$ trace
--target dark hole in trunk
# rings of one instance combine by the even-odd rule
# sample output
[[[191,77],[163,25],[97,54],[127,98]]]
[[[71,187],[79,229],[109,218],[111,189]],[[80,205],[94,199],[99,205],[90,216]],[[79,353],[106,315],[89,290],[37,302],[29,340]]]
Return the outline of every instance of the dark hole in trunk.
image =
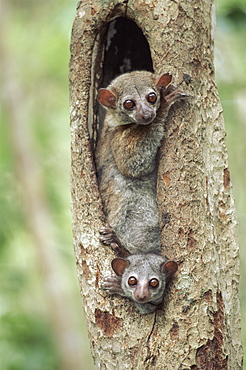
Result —
[[[153,72],[153,65],[149,45],[142,31],[135,22],[127,18],[121,17],[107,24],[107,29],[105,43],[104,57],[102,75],[101,87],[105,87],[116,77],[121,74],[136,70],[145,70]]]
[[[150,50],[148,42],[142,31],[133,20],[131,20],[125,17],[119,17],[110,22],[103,28],[98,36],[97,54],[95,58],[94,74],[92,90],[94,90],[96,98],[98,88],[107,87],[112,80],[121,74],[137,70],[145,70],[153,72],[153,64]],[[92,128],[90,132],[92,148],[95,148],[96,142],[101,130],[105,115],[105,109],[95,100]]]

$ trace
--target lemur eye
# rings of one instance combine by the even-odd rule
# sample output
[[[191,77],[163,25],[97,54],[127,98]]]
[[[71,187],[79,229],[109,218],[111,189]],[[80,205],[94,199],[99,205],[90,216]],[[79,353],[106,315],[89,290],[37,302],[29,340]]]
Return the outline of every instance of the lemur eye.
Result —
[[[159,282],[158,279],[154,278],[149,281],[149,286],[153,288],[157,288],[159,286]]]
[[[153,104],[155,103],[157,99],[157,95],[153,92],[151,93],[147,96],[148,103],[149,101],[152,105]]]
[[[136,285],[137,283],[137,279],[136,278],[132,276],[133,277],[129,277],[128,282],[129,285],[132,286]]]
[[[134,101],[130,100],[126,100],[123,105],[125,106],[123,107],[127,110],[131,110],[133,109],[135,105]]]

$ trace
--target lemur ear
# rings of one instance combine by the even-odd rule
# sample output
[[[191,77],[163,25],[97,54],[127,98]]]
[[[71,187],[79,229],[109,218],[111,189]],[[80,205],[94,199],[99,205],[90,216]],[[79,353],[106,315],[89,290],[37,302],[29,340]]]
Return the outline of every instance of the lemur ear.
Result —
[[[116,108],[116,97],[110,90],[102,88],[103,89],[99,89],[97,98],[99,102],[103,105],[108,108]]]
[[[171,81],[172,80],[172,76],[169,72],[164,74],[159,78],[159,79],[156,86],[160,88],[166,87]]]
[[[126,267],[128,267],[130,263],[129,262],[129,261],[119,257],[112,260],[111,265],[115,273],[119,276],[121,276],[123,273]]]
[[[164,263],[162,263],[161,267],[161,271],[168,277],[172,275],[177,271],[178,267],[177,262],[171,260],[169,261],[168,261]]]

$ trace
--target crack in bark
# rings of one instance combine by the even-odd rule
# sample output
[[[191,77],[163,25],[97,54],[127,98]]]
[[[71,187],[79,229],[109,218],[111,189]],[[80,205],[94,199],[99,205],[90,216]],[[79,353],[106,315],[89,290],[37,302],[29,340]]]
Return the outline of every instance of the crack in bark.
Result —
[[[150,362],[151,359],[151,364],[154,365],[156,358],[156,356],[152,354],[151,353],[150,345],[150,341],[152,334],[153,334],[157,319],[157,312],[155,312],[154,317],[154,319],[152,327],[149,335],[146,342],[147,355],[144,361],[144,363]]]

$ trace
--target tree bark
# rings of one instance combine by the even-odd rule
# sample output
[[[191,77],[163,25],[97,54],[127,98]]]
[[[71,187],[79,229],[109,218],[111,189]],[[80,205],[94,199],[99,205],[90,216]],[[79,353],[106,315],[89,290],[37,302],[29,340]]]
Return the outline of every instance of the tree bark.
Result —
[[[186,1],[148,0],[98,2],[92,0],[79,3],[72,32],[70,73],[72,152],[72,202],[74,245],[79,279],[93,356],[97,369],[172,369],[242,369],[242,351],[240,333],[240,317],[238,293],[239,265],[237,234],[237,223],[228,167],[222,111],[214,79],[213,52],[213,22],[214,8],[212,0],[196,0],[191,3]],[[163,255],[179,261],[179,271],[167,291],[162,309],[153,314],[141,316],[130,301],[116,296],[111,297],[99,288],[103,277],[112,274],[110,263],[115,256],[110,249],[101,245],[98,240],[98,229],[106,223],[98,190],[93,157],[93,148],[96,138],[98,109],[95,103],[95,93],[99,85],[108,79],[102,76],[107,69],[103,67],[107,36],[107,24],[120,17],[132,19],[141,29],[149,44],[155,74],[171,72],[174,77],[174,82],[190,93],[190,98],[187,104],[177,103],[171,109],[166,126],[165,136],[159,154],[157,196],[162,232]]]

